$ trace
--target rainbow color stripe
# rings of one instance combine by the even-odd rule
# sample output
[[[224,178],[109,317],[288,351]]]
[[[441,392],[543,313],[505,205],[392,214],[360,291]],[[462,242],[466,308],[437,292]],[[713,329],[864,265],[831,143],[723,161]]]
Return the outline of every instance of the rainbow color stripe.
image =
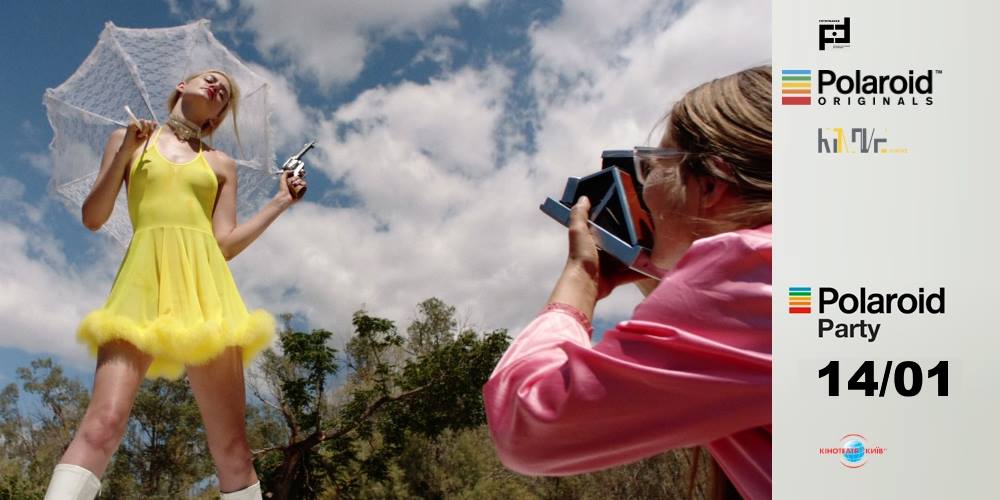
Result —
[[[796,314],[807,314],[811,313],[811,287],[789,287],[789,313]]]
[[[783,105],[807,105],[811,104],[811,70],[805,70],[793,69],[791,70],[781,70],[782,85],[781,92]]]

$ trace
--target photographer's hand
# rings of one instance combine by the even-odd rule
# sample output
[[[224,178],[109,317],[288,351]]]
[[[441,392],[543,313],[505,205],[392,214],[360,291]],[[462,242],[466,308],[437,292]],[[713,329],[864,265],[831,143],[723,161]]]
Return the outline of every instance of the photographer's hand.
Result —
[[[586,197],[581,197],[572,208],[568,233],[569,239],[569,253],[566,265],[549,299],[549,303],[560,303],[572,306],[592,320],[594,307],[599,297],[600,287],[600,259],[597,247],[590,233],[588,222],[590,203]]]
[[[561,303],[571,305],[585,314],[588,318],[592,318],[594,307],[597,301],[609,295],[617,286],[638,281],[644,277],[605,253],[599,252],[588,222],[590,203],[588,197],[581,197],[572,208],[568,233],[569,249],[566,266],[549,299],[549,303]]]

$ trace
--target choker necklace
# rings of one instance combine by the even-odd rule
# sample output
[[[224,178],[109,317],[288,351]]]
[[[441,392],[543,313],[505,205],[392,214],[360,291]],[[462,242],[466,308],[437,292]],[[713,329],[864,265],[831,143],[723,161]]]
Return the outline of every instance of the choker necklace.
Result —
[[[170,126],[176,136],[183,141],[188,141],[195,138],[200,138],[202,134],[200,127],[181,117],[171,114],[167,121],[167,125]]]

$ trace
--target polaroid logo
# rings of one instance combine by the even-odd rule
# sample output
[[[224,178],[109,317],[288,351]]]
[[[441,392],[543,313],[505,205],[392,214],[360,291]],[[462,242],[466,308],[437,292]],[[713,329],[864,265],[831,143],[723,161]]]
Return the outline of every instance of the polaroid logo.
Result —
[[[908,148],[896,146],[890,147],[885,132],[879,132],[875,129],[859,128],[817,128],[817,153],[822,154],[836,154],[853,153],[868,154],[872,153],[879,154],[904,154],[908,152]]]
[[[849,46],[850,42],[850,17],[845,17],[843,21],[835,20],[819,20],[819,50],[826,50],[828,44],[832,48],[844,48]]]
[[[880,456],[886,454],[886,448],[869,444],[867,439],[863,435],[857,434],[848,434],[841,438],[838,446],[834,447],[827,447],[819,448],[819,455],[830,455],[838,457],[841,464],[848,468],[855,469],[860,468],[866,464],[870,457],[875,456]]]
[[[859,69],[850,74],[838,74],[832,70],[818,70],[818,93],[823,94],[831,88],[841,95],[856,94],[874,95],[890,93],[895,95],[914,94],[933,94],[933,78],[935,73],[932,69],[919,75],[910,69],[906,75],[881,75],[863,74]]]
[[[929,70],[919,74],[911,69],[905,74],[888,75],[884,74],[864,74],[858,69],[852,73],[840,74],[832,70],[818,70],[817,75],[817,95],[816,104],[821,105],[897,105],[904,106],[933,105],[934,76],[942,72],[938,70]]]
[[[824,314],[828,308],[836,307],[842,314],[891,314],[895,313],[908,314],[945,314],[945,287],[940,287],[937,292],[926,293],[924,288],[920,288],[916,293],[871,293],[865,287],[861,287],[858,293],[842,293],[832,287],[819,287],[819,313]]]
[[[911,69],[904,74],[866,74],[859,70],[843,73],[828,69],[821,69],[814,72],[808,69],[782,69],[782,105],[808,105],[814,103],[821,106],[908,106],[933,105],[935,76],[941,74],[942,70],[927,70],[921,73]]]
[[[794,314],[807,314],[811,313],[812,298],[811,297],[811,287],[789,287],[789,295],[788,299],[789,313]]]
[[[811,86],[812,74],[811,70],[805,69],[789,69],[787,70],[782,70],[782,83],[781,92],[783,105],[807,105],[811,104]]]

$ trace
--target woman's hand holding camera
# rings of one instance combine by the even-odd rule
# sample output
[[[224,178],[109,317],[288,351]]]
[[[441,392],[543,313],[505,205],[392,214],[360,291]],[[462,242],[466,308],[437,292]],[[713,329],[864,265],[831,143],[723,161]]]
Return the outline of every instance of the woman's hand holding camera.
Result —
[[[599,251],[589,224],[590,200],[585,196],[580,198],[572,208],[569,229],[569,251],[567,267],[581,275],[590,277],[597,289],[597,300],[605,298],[618,286],[638,281],[645,277],[629,268],[618,260],[603,252]]]
[[[550,303],[558,302],[573,306],[589,317],[592,317],[594,307],[597,301],[609,295],[613,289],[620,285],[641,280],[643,276],[630,269],[613,258],[599,251],[589,224],[590,200],[582,196],[572,208],[568,232],[569,248],[566,266],[549,299]]]
[[[596,292],[600,281],[601,260],[598,249],[590,232],[588,216],[591,204],[586,196],[580,198],[572,208],[568,232],[569,243],[567,263],[564,275],[568,272],[573,274],[582,286],[592,286]]]

